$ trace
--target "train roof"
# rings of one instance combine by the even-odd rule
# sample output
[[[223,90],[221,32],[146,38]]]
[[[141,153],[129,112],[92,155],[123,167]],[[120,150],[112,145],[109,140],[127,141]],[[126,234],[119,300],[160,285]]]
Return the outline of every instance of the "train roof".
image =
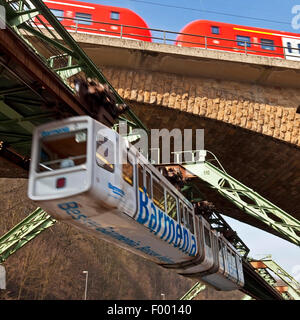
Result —
[[[53,4],[71,6],[88,9],[95,9],[98,7],[106,8],[107,9],[113,11],[125,12],[133,14],[137,17],[145,24],[145,28],[149,28],[146,22],[140,15],[133,11],[127,8],[121,7],[112,6],[95,3],[92,3],[74,0],[63,0],[59,1],[53,0],[44,0],[42,1],[46,3]]]

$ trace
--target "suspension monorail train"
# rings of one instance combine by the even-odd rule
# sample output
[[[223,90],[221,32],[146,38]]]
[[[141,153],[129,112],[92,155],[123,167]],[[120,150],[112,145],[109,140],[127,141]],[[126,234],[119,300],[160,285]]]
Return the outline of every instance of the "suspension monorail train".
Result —
[[[198,47],[215,50],[220,50],[241,53],[279,58],[284,58],[290,60],[300,60],[300,35],[296,33],[285,32],[266,29],[205,20],[196,20],[183,27],[174,44],[186,47]],[[139,15],[128,9],[77,1],[65,0],[60,1],[44,0],[45,3],[68,31],[73,32],[120,37],[134,39],[152,42],[152,38],[151,33],[146,23]],[[136,28],[131,28],[127,26],[133,26]],[[38,19],[36,22],[39,25]]]
[[[69,32],[73,32],[97,35],[104,35],[112,37],[118,37],[133,39],[147,41],[151,41],[151,33],[145,21],[137,14],[129,9],[83,2],[78,1],[66,0],[60,1],[44,0],[44,2],[61,23]],[[36,24],[40,27],[42,26],[37,19]],[[134,26],[136,28],[131,28],[130,26]]]
[[[182,275],[202,280],[220,290],[232,290],[241,288],[244,284],[242,261],[241,257],[233,246],[219,233],[211,229],[209,223],[201,216],[195,214],[193,205],[153,166],[146,159],[137,149],[115,131],[87,116],[80,116],[45,124],[36,128],[33,139],[28,194],[31,199],[57,219],[77,227],[100,238],[132,252],[166,268],[171,269]]]

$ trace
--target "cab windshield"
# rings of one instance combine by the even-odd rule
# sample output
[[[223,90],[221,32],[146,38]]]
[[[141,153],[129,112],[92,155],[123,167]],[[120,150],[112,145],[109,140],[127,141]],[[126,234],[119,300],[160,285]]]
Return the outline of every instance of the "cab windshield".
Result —
[[[87,144],[87,129],[76,131],[60,134],[56,134],[40,138],[40,151],[37,172],[49,171],[81,165],[86,162]]]

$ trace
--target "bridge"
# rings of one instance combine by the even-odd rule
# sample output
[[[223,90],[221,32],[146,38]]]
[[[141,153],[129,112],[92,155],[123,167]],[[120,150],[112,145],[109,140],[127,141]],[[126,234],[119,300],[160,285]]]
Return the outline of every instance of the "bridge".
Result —
[[[280,60],[282,64],[269,58],[240,56],[235,54],[210,52],[192,48],[182,48],[118,39],[98,38],[98,43],[92,43],[95,39],[76,40],[82,43],[83,51],[39,0],[31,0],[36,9],[15,11],[7,6],[9,26],[0,32],[1,68],[1,134],[1,177],[27,177],[32,131],[36,125],[61,117],[84,114],[89,114],[88,106],[81,102],[68,85],[67,79],[80,71],[103,82],[110,82],[119,102],[130,104],[131,108],[125,117],[141,128],[144,122],[148,128],[205,128],[205,148],[214,151],[229,173],[285,210],[295,219],[299,219],[299,212],[295,211],[300,181],[295,177],[299,164],[299,124],[297,83],[289,80],[297,77],[299,65],[295,62]],[[213,201],[226,214],[285,238],[283,234],[238,209],[206,187],[205,196]],[[282,298],[270,284],[261,279],[250,264],[245,259],[246,292],[258,298]],[[38,224],[38,233],[54,223],[45,213],[37,210],[3,239],[10,239],[6,258],[25,242],[19,243],[15,237],[25,231],[26,238],[30,230],[23,227],[31,220]],[[58,38],[50,29],[40,34],[25,22],[33,19],[38,14],[44,15],[58,34]],[[286,76],[286,82],[279,75],[282,71]],[[205,187],[199,180],[199,190]],[[11,243],[18,246],[11,249]],[[99,65],[102,72],[94,66]]]
[[[205,129],[205,148],[213,151],[228,173],[298,219],[300,219],[300,212],[298,207],[300,182],[298,173],[300,169],[300,98],[299,87],[300,63],[295,61],[197,48],[186,48],[169,45],[75,33],[71,33],[74,38],[103,72],[123,99],[131,105],[132,109],[148,128],[186,129]],[[212,192],[208,191],[207,197],[223,209],[227,215],[272,233],[277,233],[249,216],[244,215],[227,201]]]

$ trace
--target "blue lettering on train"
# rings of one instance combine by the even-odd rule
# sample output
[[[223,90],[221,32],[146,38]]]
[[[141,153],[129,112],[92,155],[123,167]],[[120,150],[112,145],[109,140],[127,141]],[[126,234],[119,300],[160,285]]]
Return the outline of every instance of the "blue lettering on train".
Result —
[[[163,262],[171,264],[175,263],[169,258],[165,256],[161,256],[160,254],[156,252],[149,246],[140,246],[140,241],[135,241],[115,231],[113,227],[102,227],[100,223],[96,222],[85,215],[81,213],[78,203],[74,201],[69,202],[58,204],[58,207],[72,217],[72,219],[77,220],[82,223],[89,227],[91,227],[95,230],[104,234],[120,241],[140,251],[149,255],[157,258]]]
[[[61,128],[55,129],[48,131],[44,131],[41,133],[42,137],[48,136],[50,135],[63,133],[68,132],[70,131],[69,127],[65,127]]]
[[[122,197],[125,195],[125,192],[121,189],[113,185],[109,182],[108,185],[109,189],[111,189],[113,193]]]
[[[150,232],[152,232],[156,235],[160,234],[160,238],[178,248],[182,251],[192,256],[196,256],[197,248],[196,239],[194,235],[190,233],[188,229],[178,223],[160,209],[154,205],[151,199],[148,198],[147,193],[139,190],[139,211],[138,215],[136,219],[139,223],[144,225],[149,228]]]

